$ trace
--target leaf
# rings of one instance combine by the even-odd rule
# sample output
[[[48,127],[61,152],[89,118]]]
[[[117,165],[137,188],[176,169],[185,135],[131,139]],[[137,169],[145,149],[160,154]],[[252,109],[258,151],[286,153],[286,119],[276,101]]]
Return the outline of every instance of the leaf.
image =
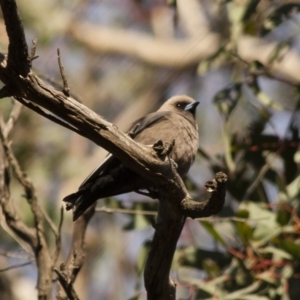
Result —
[[[278,279],[273,276],[274,273],[270,271],[265,271],[267,272],[263,272],[255,276],[256,279],[262,280],[270,284],[278,284]]]
[[[275,240],[274,238],[274,243],[284,250],[285,251],[292,255],[294,259],[300,260],[300,246],[298,245],[294,242],[289,240],[285,240],[277,238]]]
[[[239,237],[243,243],[243,244],[247,244],[253,237],[253,228],[248,224],[246,222],[236,222],[235,224],[238,234]],[[236,217],[245,219],[245,221],[249,218],[249,212],[245,209],[241,208],[241,205],[240,207],[236,213]]]
[[[287,187],[287,194],[289,195],[290,199],[294,199],[299,195],[300,191],[300,175],[290,183]]]
[[[139,250],[136,264],[137,272],[139,276],[143,273],[147,257],[149,250],[149,246],[150,248],[151,241],[146,241],[140,248]]]
[[[292,259],[292,256],[287,252],[281,249],[277,248],[273,246],[267,246],[267,247],[260,249],[256,250],[259,252],[264,254],[265,253],[269,253],[273,255],[273,259],[285,259],[289,260]]]
[[[259,281],[255,281],[254,283],[248,286],[247,287],[234,292],[227,295],[222,299],[227,300],[237,300],[248,299],[243,297],[248,297],[250,293],[254,292],[260,288],[261,284]]]
[[[213,279],[220,275],[220,269],[217,263],[211,259],[205,259],[203,262],[202,266],[203,268],[206,272],[209,278]]]
[[[268,242],[272,238],[278,235],[282,230],[278,223],[276,221],[276,217],[275,213],[267,209],[260,204],[255,203],[247,201],[248,202],[243,202],[240,206],[239,210],[246,210],[249,214],[249,220],[251,220],[251,227],[253,227],[253,234],[252,238],[257,242],[256,246]]]
[[[205,229],[209,232],[212,237],[226,248],[227,248],[227,244],[226,243],[216,230],[215,230],[213,226],[210,222],[206,221],[200,221],[200,222]]]
[[[265,111],[265,107],[268,107],[277,110],[282,110],[282,106],[277,103],[273,101],[274,100],[267,95],[267,94],[262,91],[258,83],[258,78],[257,76],[253,76],[251,81],[249,81],[248,86],[252,91],[258,101],[261,103]],[[262,65],[252,64],[251,66],[252,72],[256,70],[253,69],[257,67],[262,69]]]
[[[199,266],[199,267],[203,265],[203,263],[206,259],[214,261],[220,268],[225,268],[231,262],[232,258],[233,257],[226,252],[214,251],[213,251],[201,249],[198,249],[192,246],[190,246],[184,249],[181,248],[176,251],[176,256],[182,266]]]

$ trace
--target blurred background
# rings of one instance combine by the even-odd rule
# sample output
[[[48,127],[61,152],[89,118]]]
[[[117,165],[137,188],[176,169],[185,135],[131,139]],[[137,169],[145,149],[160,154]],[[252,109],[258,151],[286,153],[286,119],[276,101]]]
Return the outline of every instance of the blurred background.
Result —
[[[17,0],[29,46],[38,37],[37,57],[32,66],[38,75],[60,89],[62,85],[57,60],[57,48],[59,48],[72,96],[123,130],[134,120],[157,109],[165,100],[174,95],[185,94],[201,102],[197,114],[200,142],[199,155],[186,180],[186,185],[195,200],[205,199],[204,184],[218,171],[227,172],[229,181],[225,207],[219,215],[202,220],[187,220],[176,250],[172,268],[172,277],[177,283],[177,299],[300,299],[300,219],[299,198],[300,184],[299,169],[300,89],[300,1],[214,0],[152,0],[41,0],[37,1]],[[75,287],[80,299],[132,299],[146,299],[143,277],[145,259],[154,230],[151,225],[157,209],[157,202],[133,193],[97,202],[99,209],[90,222],[86,238],[86,262],[77,279]],[[57,224],[63,197],[76,190],[85,177],[99,164],[106,154],[104,150],[85,139],[24,108],[12,135],[13,148],[21,165],[33,182],[41,204]],[[36,266],[22,245],[12,237],[1,215],[0,243],[0,299],[36,299]],[[33,224],[33,218],[20,186],[13,181],[12,199],[26,224]],[[62,252],[59,261],[64,261],[70,248],[72,226],[71,213],[66,211],[62,231]],[[8,41],[2,18],[0,24],[0,52],[6,52]],[[12,107],[12,100],[5,99],[0,102],[1,113],[7,118]],[[55,240],[49,227],[47,234],[49,247],[55,247]]]

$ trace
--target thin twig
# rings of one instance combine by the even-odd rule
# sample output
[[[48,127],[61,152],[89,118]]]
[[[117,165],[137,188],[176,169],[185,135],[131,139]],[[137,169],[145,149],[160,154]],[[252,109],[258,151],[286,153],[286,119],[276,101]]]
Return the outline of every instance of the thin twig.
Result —
[[[12,258],[24,259],[27,260],[31,259],[32,256],[30,255],[21,255],[14,252],[10,253],[12,252],[6,251],[8,252],[0,252],[0,256],[2,256]]]
[[[37,76],[46,81],[50,83],[50,84],[58,89],[62,89],[63,88],[61,82],[58,80],[54,78],[47,76],[46,75],[41,73],[38,70],[34,70]],[[74,91],[70,92],[70,94],[72,98],[76,101],[80,103],[83,103],[83,101],[82,97],[77,94],[74,93]]]
[[[119,213],[125,214],[142,215],[156,216],[157,215],[157,211],[136,210],[132,209],[124,209],[120,208],[114,209],[103,206],[98,208],[97,209],[96,207],[95,212],[102,212],[110,214]],[[236,217],[222,217],[210,216],[212,217],[195,218],[195,220],[206,221],[214,223],[215,222],[239,222],[243,223],[252,222],[257,222],[262,221],[267,219],[265,218],[253,218],[249,219]]]
[[[52,257],[52,264],[55,266],[57,262],[61,248],[61,231],[63,223],[64,217],[64,210],[63,205],[60,210],[60,219],[56,234],[55,233],[56,241],[56,246],[55,251]]]
[[[65,96],[70,97],[70,88],[69,88],[67,79],[66,75],[62,62],[60,54],[60,50],[59,48],[57,49],[58,61],[59,67],[61,76],[63,81],[63,88],[62,92],[63,92]]]
[[[36,238],[33,230],[21,221],[20,217],[14,207],[10,201],[9,178],[9,164],[7,155],[7,151],[4,150],[5,147],[8,148],[6,139],[4,135],[4,123],[1,114],[0,116],[0,139],[2,146],[0,149],[1,153],[0,174],[0,202],[5,219],[7,225],[20,240],[24,241],[31,246],[32,249],[34,249],[36,242]]]
[[[12,269],[20,268],[25,266],[30,265],[33,263],[31,262],[27,262],[25,263],[19,264],[10,266],[6,268],[0,269],[0,272],[4,272]]]
[[[22,106],[22,104],[17,101],[14,101],[14,105],[9,117],[8,121],[7,121],[6,125],[3,130],[3,134],[6,139],[9,135],[17,120],[21,112]]]
[[[0,130],[0,138],[2,143],[4,155],[12,168],[17,179],[23,187],[25,191],[26,198],[28,202],[34,217],[35,224],[34,231],[34,238],[30,238],[29,242],[35,254],[36,261],[38,269],[38,291],[40,299],[50,299],[51,287],[51,279],[52,267],[49,255],[47,242],[46,242],[44,233],[43,216],[37,200],[35,189],[33,185],[27,176],[22,170],[10,146],[4,136],[2,130]],[[14,220],[19,221],[19,226],[14,229],[19,230],[17,234],[23,233],[25,226],[21,221],[17,219],[18,217],[15,213],[13,216]],[[22,231],[20,232],[19,228],[21,225]],[[23,239],[28,237],[24,235]],[[6,215],[6,221],[8,218]],[[5,213],[8,214],[8,211]]]
[[[45,219],[50,227],[51,230],[54,234],[56,238],[58,233],[58,229],[57,227],[52,220],[49,215],[44,209],[43,207],[40,207],[41,212],[43,215]]]
[[[126,214],[145,215],[149,215],[156,216],[157,214],[157,212],[155,211],[137,210],[131,209],[116,209],[110,208],[103,206],[99,208],[97,208],[96,207],[95,212],[104,212],[109,214],[118,213]]]
[[[36,50],[37,44],[38,39],[37,38],[32,41],[32,45],[29,57],[30,67],[32,66],[32,61],[38,58],[39,56],[34,55],[36,54]]]
[[[261,76],[265,76],[273,79],[291,86],[295,87],[299,87],[299,84],[285,78],[277,76],[270,72],[264,64],[263,66],[263,70],[260,70],[250,71],[250,75],[252,75],[256,77]],[[250,68],[250,63],[247,61],[241,58],[236,52],[232,51],[230,51],[229,54],[244,64],[249,68]]]
[[[61,271],[56,268],[55,267],[54,271],[57,275],[58,279],[66,294],[68,298],[68,300],[79,300],[79,299],[74,289],[72,284],[69,283],[68,279]],[[58,299],[60,299],[59,296]]]

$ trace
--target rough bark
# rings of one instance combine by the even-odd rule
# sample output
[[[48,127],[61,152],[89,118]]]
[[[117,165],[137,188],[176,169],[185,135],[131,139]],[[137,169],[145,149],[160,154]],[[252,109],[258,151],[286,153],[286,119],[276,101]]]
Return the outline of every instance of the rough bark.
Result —
[[[169,278],[171,264],[177,241],[186,217],[196,218],[210,215],[219,211],[224,204],[226,175],[222,173],[218,173],[215,180],[209,183],[208,190],[212,193],[210,198],[202,204],[191,199],[180,176],[178,175],[174,166],[166,156],[163,160],[153,148],[138,144],[127,135],[118,130],[115,126],[69,96],[65,79],[63,92],[57,90],[37,77],[31,69],[31,62],[34,56],[34,47],[29,56],[21,20],[18,14],[15,0],[1,0],[0,2],[9,39],[8,56],[1,54],[0,77],[5,86],[0,91],[0,97],[11,96],[20,102],[45,117],[89,139],[112,153],[138,174],[154,182],[158,188],[158,197],[160,205],[154,238],[147,262],[145,273],[145,283],[149,300],[170,299],[175,299],[175,285]],[[65,282],[73,282],[76,276],[78,268],[74,262],[74,254],[76,257],[76,245],[73,244],[75,254],[71,253],[68,260],[74,271],[70,273],[64,272],[64,268],[58,271],[61,282],[68,296],[76,299],[76,295],[66,287]],[[37,221],[37,240],[42,240],[39,234],[41,230],[40,225]],[[79,235],[77,241],[82,249],[83,236]],[[85,230],[88,219],[79,226]],[[46,289],[46,281],[43,286],[39,289]],[[61,67],[61,72],[64,80],[64,75]]]

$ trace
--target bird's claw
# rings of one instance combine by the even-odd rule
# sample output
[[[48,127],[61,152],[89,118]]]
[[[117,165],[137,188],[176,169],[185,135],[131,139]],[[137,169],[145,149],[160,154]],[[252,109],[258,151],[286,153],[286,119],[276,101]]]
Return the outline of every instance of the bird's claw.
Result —
[[[159,140],[153,144],[153,148],[157,154],[158,156],[162,157],[169,156],[169,155],[173,149],[173,148],[175,144],[175,139],[173,139],[172,142],[164,142],[161,140]]]

